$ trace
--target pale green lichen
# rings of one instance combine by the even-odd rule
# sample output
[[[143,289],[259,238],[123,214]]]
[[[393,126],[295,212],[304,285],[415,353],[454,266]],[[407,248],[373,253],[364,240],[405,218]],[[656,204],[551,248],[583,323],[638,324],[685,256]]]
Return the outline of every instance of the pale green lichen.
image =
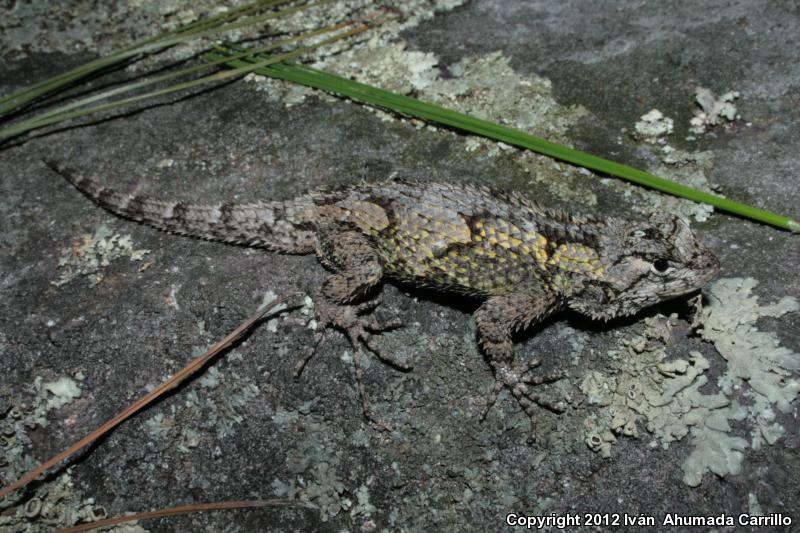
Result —
[[[356,504],[351,508],[350,513],[352,517],[357,518],[355,517],[368,518],[378,509],[370,503],[369,489],[366,485],[362,485],[355,490]]]
[[[706,151],[693,152],[674,148],[668,144],[666,137],[673,132],[673,121],[655,109],[643,116],[634,129],[634,138],[644,141],[640,144],[639,151],[648,152],[649,157],[644,156],[649,162],[647,172],[708,193],[718,194],[708,179],[714,164],[714,156],[712,152]],[[657,212],[668,212],[686,220],[692,218],[698,221],[706,221],[714,211],[712,206],[661,193],[656,191],[618,180],[604,179],[603,183],[633,200],[629,203],[637,210],[644,213]]]
[[[354,48],[349,55],[350,59],[345,74],[354,76],[361,82],[379,86],[384,89],[402,94],[408,94],[414,91],[424,91],[438,81],[439,74],[437,57],[432,53],[425,53],[417,51],[407,51],[405,42],[397,42],[386,45],[381,43],[377,40],[373,39],[361,46]],[[340,66],[340,62],[336,60],[336,66]]]
[[[216,433],[216,438],[221,439],[229,437],[235,434],[236,426],[243,422],[245,407],[259,396],[260,390],[256,383],[232,370],[224,372],[214,367],[199,380],[202,391],[192,390],[187,392],[184,404],[191,414],[191,420],[187,428],[197,432],[199,427],[213,429]],[[177,444],[190,447],[193,440],[191,434],[184,433],[181,441]]]
[[[201,434],[196,430],[190,427],[183,427],[180,432],[180,437],[177,446],[178,451],[182,453],[188,453],[199,445],[201,441]]]
[[[174,429],[175,421],[174,417],[166,416],[162,413],[157,413],[143,422],[143,425],[146,433],[151,440],[161,441],[168,440]]]
[[[714,156],[712,152],[706,151],[691,152],[683,150],[675,149],[667,145],[663,147],[660,162],[652,166],[648,170],[656,175],[665,177],[671,180],[704,192],[717,194],[708,180],[708,176],[713,167]],[[692,218],[700,222],[707,220],[714,211],[712,206],[688,200],[674,196],[646,191],[648,193],[640,195],[643,204],[653,211],[665,211],[685,219]]]
[[[63,376],[51,382],[44,382],[43,377],[36,377],[31,389],[34,394],[34,406],[30,413],[31,420],[42,427],[46,427],[50,424],[47,418],[48,414],[51,410],[58,409],[68,404],[81,395],[81,390],[76,381],[66,376]]]
[[[216,388],[219,384],[222,376],[218,368],[212,366],[207,369],[204,373],[198,380],[199,385],[202,387],[211,389]]]
[[[168,411],[156,413],[143,423],[145,433],[158,448],[176,447],[180,453],[186,453],[200,445],[206,432],[214,432],[214,439],[218,440],[230,437],[236,433],[236,427],[243,422],[246,414],[247,406],[257,399],[260,393],[259,387],[249,377],[244,377],[232,370],[222,370],[217,366],[211,366],[197,381],[197,387],[187,391],[181,405],[172,405]],[[239,359],[240,355],[235,350],[227,353],[225,359],[229,361]],[[194,349],[195,355],[205,352],[206,348],[198,347]]]
[[[700,310],[696,320],[702,327],[700,334],[715,346],[727,364],[724,372],[717,382],[719,392],[707,391],[709,360],[697,351],[690,352],[690,359],[668,360],[666,348],[674,318],[657,316],[645,319],[645,332],[625,341],[623,348],[609,353],[609,373],[594,371],[585,377],[580,386],[589,404],[602,406],[584,419],[584,436],[589,447],[605,456],[612,454],[612,446],[619,436],[638,437],[640,423],[665,447],[689,435],[691,451],[683,463],[684,481],[691,486],[699,485],[704,473],[709,471],[721,476],[739,473],[746,449],[774,444],[785,431],[777,422],[773,407],[786,412],[800,391],[800,382],[792,378],[792,372],[800,368],[800,355],[780,345],[774,334],[758,331],[755,326],[757,319],[764,316],[776,317],[800,309],[795,298],[787,297],[772,305],[760,306],[751,292],[756,285],[755,279],[720,279],[711,286],[709,304]],[[751,433],[751,441],[733,434],[731,421],[743,423]],[[742,393],[746,383],[750,386]]]
[[[773,405],[783,412],[789,412],[793,401],[800,391],[800,382],[791,378],[792,373],[800,369],[800,354],[780,345],[775,333],[758,331],[756,321],[761,317],[779,317],[787,313],[800,310],[800,305],[795,298],[787,296],[775,304],[759,305],[757,297],[752,294],[752,289],[757,286],[756,280],[749,278],[728,278],[718,280],[712,287],[708,305],[703,309],[701,318],[702,328],[700,332],[705,339],[713,343],[717,350],[727,363],[727,371],[717,383],[726,395],[735,395],[746,381],[750,390],[746,393],[758,407],[764,408]]]
[[[745,415],[741,409],[736,413],[722,412],[698,425],[692,429],[691,445],[693,449],[681,465],[684,474],[683,481],[690,486],[698,486],[702,480],[703,474],[709,471],[721,477],[738,474],[741,470],[741,466],[747,446],[747,441],[740,437],[730,435],[731,428],[728,421],[732,419],[742,419]]]
[[[696,134],[703,134],[708,128],[736,120],[740,118],[736,107],[732,102],[740,97],[740,93],[736,91],[729,91],[718,98],[708,89],[702,87],[698,87],[695,92],[695,100],[702,110],[696,110],[693,117],[690,121],[690,131]]]
[[[657,160],[646,168],[651,173],[705,192],[718,194],[708,179],[714,163],[713,153],[706,151],[692,152],[673,148],[669,145],[665,145],[653,153],[653,159]],[[701,222],[707,220],[714,211],[712,206],[696,202],[644,188],[618,180],[607,179],[602,182],[630,199],[630,204],[638,211],[646,213],[655,212],[668,212],[686,220],[691,218]],[[642,145],[643,150],[652,151],[656,149],[648,145]]]
[[[748,509],[751,516],[765,516],[761,506],[757,498],[756,494],[752,493],[748,493]]]
[[[510,65],[511,59],[500,52],[494,52],[481,56],[470,56],[448,67],[450,76],[443,80],[437,70],[434,82],[422,89],[421,98],[489,121],[498,122],[523,131],[558,142],[567,142],[566,132],[577,120],[586,115],[586,110],[579,106],[561,106],[555,101],[550,80],[532,74],[523,76],[515,71]],[[492,140],[485,142],[495,144]]]
[[[782,436],[785,430],[775,419],[775,408],[785,413],[791,411],[791,405],[800,392],[800,382],[792,376],[800,367],[800,354],[782,346],[774,333],[761,331],[756,328],[756,321],[762,317],[777,317],[800,310],[800,304],[795,298],[787,296],[773,304],[761,305],[752,291],[757,285],[756,279],[748,278],[723,278],[712,285],[708,305],[703,308],[700,319],[702,336],[713,344],[727,364],[726,372],[719,378],[717,383],[724,394],[732,397],[740,395],[747,400],[746,416],[751,437],[749,446],[754,449],[773,444]],[[684,469],[686,482],[698,482],[703,470],[704,462],[694,461]],[[708,469],[716,473],[714,459],[712,455]],[[706,441],[701,439],[694,447],[699,449]],[[715,450],[711,447],[708,454],[713,454]],[[718,450],[715,457],[721,456]]]
[[[63,376],[53,381],[41,384],[42,389],[48,393],[46,406],[47,410],[56,409],[61,407],[69,403],[81,395],[81,390],[76,381],[66,376]],[[36,384],[41,383],[41,378],[36,378]]]
[[[275,479],[271,484],[275,494],[280,497],[294,497],[301,494],[321,508],[321,517],[325,522],[343,512],[349,512],[354,518],[367,519],[377,510],[370,502],[368,488],[362,484],[352,485],[353,481],[343,468],[345,460],[339,443],[348,438],[338,425],[330,425],[321,417],[311,413],[312,401],[303,405],[305,412],[298,410],[288,410],[280,407],[273,416],[273,420],[279,432],[295,435],[302,434],[305,438],[295,441],[295,447],[287,451],[285,462],[287,470],[295,476],[293,480]],[[368,437],[356,439],[363,448],[369,446]]]
[[[674,128],[674,122],[672,118],[667,117],[660,111],[656,109],[652,110],[641,116],[639,120],[635,123],[634,128],[636,138],[652,143],[659,142],[663,137],[672,133]]]
[[[707,381],[703,373],[709,366],[707,360],[697,352],[693,352],[690,360],[663,361],[667,354],[661,344],[642,348],[638,343],[629,344],[623,352],[615,355],[629,358],[630,366],[620,374],[611,376],[596,371],[587,376],[581,384],[581,390],[585,393],[590,404],[601,405],[607,408],[590,416],[585,423],[587,444],[593,449],[606,455],[610,455],[610,446],[619,435],[639,437],[638,423],[643,423],[646,429],[658,439],[664,447],[688,434],[691,427],[699,424],[716,410],[728,406],[728,400],[715,395],[700,394],[699,390]],[[644,339],[652,340],[652,328],[661,326],[656,318],[650,319]]]
[[[418,52],[405,52],[405,43],[397,39],[400,32],[414,27],[433,16],[436,12],[450,10],[464,3],[464,0],[409,0],[396,5],[403,13],[403,17],[381,16],[382,23],[373,27],[367,35],[344,41],[339,41],[308,53],[307,57],[315,60],[314,67],[333,71],[346,76],[355,75],[359,81],[375,83],[382,88],[404,92],[426,85],[426,79],[436,74],[432,68],[436,62],[435,56]],[[337,23],[355,13],[374,13],[375,4],[369,0],[337,1],[281,20],[281,29],[285,32],[302,32]],[[251,75],[245,79],[257,82],[258,90],[265,91],[273,101],[282,101],[288,106],[299,104],[316,91],[288,82]],[[316,40],[321,40],[330,36],[325,34]]]
[[[142,249],[134,249],[132,240],[129,235],[117,235],[105,226],[101,226],[92,234],[84,234],[74,240],[71,246],[63,249],[59,261],[59,266],[62,271],[57,281],[51,282],[56,286],[61,286],[81,276],[87,276],[91,285],[95,285],[103,279],[102,269],[118,258],[127,257],[132,261],[141,261],[150,250]]]
[[[25,472],[37,465],[31,456],[25,452],[25,447],[30,445],[31,441],[27,431],[37,425],[35,412],[37,407],[23,409],[18,399],[12,396],[7,390],[2,393],[2,406],[0,418],[0,462],[5,479],[15,479]]]

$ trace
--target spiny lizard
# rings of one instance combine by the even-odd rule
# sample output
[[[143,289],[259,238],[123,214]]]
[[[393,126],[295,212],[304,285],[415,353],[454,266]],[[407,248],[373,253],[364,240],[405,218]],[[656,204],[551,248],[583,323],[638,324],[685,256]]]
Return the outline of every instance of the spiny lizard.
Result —
[[[541,362],[538,358],[523,364],[514,362],[512,333],[527,328],[558,310],[569,308],[594,319],[607,319],[635,313],[647,306],[694,291],[715,277],[720,267],[714,255],[697,240],[687,225],[674,216],[657,213],[645,221],[577,216],[541,206],[516,193],[505,193],[461,184],[415,183],[397,180],[312,192],[290,200],[240,204],[198,205],[123,194],[50,161],[48,165],[101,206],[118,215],[174,233],[294,254],[314,253],[332,273],[321,287],[314,303],[321,326],[333,326],[345,332],[354,346],[357,383],[366,415],[371,419],[361,378],[360,341],[383,359],[391,360],[376,346],[371,334],[399,324],[382,325],[366,314],[377,306],[377,300],[365,301],[384,277],[418,286],[469,295],[484,300],[475,313],[478,339],[494,371],[496,382],[487,406],[507,386],[529,416],[535,403],[560,412],[562,403],[550,403],[536,393],[531,386],[555,380],[557,376],[534,376],[530,370]]]

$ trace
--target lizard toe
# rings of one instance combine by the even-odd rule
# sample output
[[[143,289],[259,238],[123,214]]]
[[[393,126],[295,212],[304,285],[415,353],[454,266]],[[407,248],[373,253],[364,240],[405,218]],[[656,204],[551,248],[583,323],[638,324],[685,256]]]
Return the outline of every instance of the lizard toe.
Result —
[[[382,360],[401,370],[411,370],[410,366],[387,353],[379,347],[375,340],[374,334],[398,328],[403,326],[403,321],[395,319],[382,323],[372,316],[358,316],[374,309],[379,303],[379,299],[375,299],[355,305],[347,304],[331,304],[326,302],[318,304],[317,313],[320,324],[325,328],[333,327],[345,333],[354,350],[358,350],[362,344]]]
[[[540,364],[541,360],[537,358],[527,362],[511,366],[507,365],[498,365],[495,370],[495,376],[496,382],[489,396],[486,409],[483,416],[484,420],[488,411],[495,402],[498,394],[504,387],[508,388],[523,410],[531,417],[535,416],[537,406],[556,413],[563,413],[567,407],[563,401],[551,401],[541,395],[531,387],[556,382],[564,376],[557,374],[532,375],[531,371]]]

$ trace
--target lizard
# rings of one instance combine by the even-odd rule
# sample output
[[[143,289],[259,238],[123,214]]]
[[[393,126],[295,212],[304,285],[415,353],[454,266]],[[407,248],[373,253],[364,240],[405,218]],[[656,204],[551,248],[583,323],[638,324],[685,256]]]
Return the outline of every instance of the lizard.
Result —
[[[331,327],[344,331],[353,347],[356,380],[365,416],[374,422],[362,382],[361,345],[398,367],[409,369],[381,351],[372,335],[403,324],[397,320],[382,325],[370,314],[380,303],[374,295],[383,279],[477,298],[482,302],[474,313],[478,341],[496,378],[483,417],[506,387],[531,418],[538,405],[559,413],[565,409],[563,402],[552,402],[539,395],[535,386],[559,380],[559,375],[536,375],[533,370],[542,362],[539,356],[524,362],[515,361],[512,335],[531,327],[557,311],[570,309],[597,321],[634,314],[651,305],[695,291],[718,275],[719,261],[679,217],[657,212],[642,220],[570,214],[562,210],[540,205],[521,194],[462,184],[410,181],[401,179],[316,190],[288,200],[200,205],[119,192],[52,160],[45,163],[93,201],[116,215],[176,234],[294,254],[314,254],[331,273],[318,290],[314,303],[321,331]]]

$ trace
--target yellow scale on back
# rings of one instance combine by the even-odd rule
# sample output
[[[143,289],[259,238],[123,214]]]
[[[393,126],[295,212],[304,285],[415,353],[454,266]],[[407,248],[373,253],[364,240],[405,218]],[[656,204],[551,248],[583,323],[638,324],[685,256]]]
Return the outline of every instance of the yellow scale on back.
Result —
[[[410,280],[426,279],[426,284],[475,293],[491,294],[502,293],[527,280],[537,283],[548,278],[551,284],[559,285],[564,279],[557,271],[585,274],[595,278],[603,276],[595,250],[578,243],[568,242],[556,245],[539,232],[527,231],[500,217],[467,217],[455,209],[422,202],[416,206],[405,202],[393,204],[389,216],[384,208],[371,201],[351,201],[339,206],[348,210],[352,221],[364,232],[374,237],[388,273]],[[548,270],[553,276],[544,276]]]

